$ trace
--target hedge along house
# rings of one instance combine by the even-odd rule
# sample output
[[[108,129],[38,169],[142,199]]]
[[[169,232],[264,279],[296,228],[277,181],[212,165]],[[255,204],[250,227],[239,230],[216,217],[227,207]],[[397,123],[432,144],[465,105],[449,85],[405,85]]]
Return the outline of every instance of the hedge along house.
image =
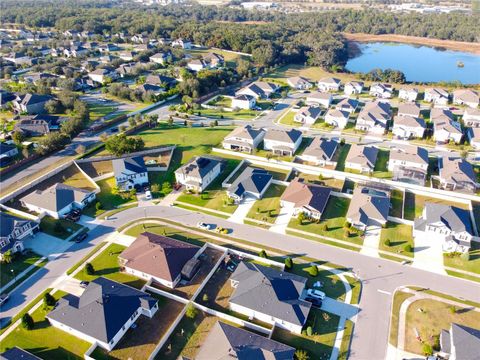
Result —
[[[119,259],[120,264],[125,267],[125,271],[128,273],[146,280],[153,280],[169,288],[174,288],[182,278],[182,271],[185,269],[184,273],[187,280],[192,277],[198,269],[200,263],[197,258],[201,251],[200,247],[167,237],[147,232],[144,232],[138,236],[136,240],[126,249],[120,254]]]
[[[70,294],[59,300],[55,308],[46,317],[51,325],[86,341],[97,344],[108,351],[112,350],[128,330],[142,314],[152,318],[158,309],[158,302],[147,293],[128,286],[105,278],[99,277],[91,282],[79,298]]]

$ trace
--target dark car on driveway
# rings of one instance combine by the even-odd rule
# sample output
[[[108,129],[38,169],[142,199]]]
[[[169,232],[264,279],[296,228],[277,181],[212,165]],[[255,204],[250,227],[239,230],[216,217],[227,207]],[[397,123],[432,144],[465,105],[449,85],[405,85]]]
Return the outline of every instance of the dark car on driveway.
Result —
[[[83,233],[77,236],[75,240],[76,243],[79,243],[86,239],[88,235],[88,233],[84,232],[86,233]]]
[[[312,303],[312,305],[317,307],[320,308],[321,308],[322,304],[322,301],[320,299],[312,297],[307,297],[305,300],[311,303]]]

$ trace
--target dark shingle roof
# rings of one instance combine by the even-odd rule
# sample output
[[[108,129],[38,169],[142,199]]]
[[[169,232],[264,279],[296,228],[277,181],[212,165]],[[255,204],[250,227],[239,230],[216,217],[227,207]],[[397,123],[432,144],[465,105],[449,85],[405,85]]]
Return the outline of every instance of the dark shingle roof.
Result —
[[[455,350],[456,359],[469,360],[478,360],[480,357],[480,329],[476,329],[465,326],[458,324],[452,323],[451,328],[451,332],[452,346]]]
[[[266,186],[268,185],[272,178],[272,175],[267,171],[263,169],[258,169],[250,167],[247,167],[242,173],[231,185],[228,191],[239,196],[243,196],[244,192],[258,193],[262,193]]]
[[[1,354],[0,355],[0,360],[40,360],[40,358],[34,355],[29,352],[18,347],[15,347],[8,350]]]
[[[80,202],[92,192],[90,191],[74,187],[60,183],[58,183],[43,191],[37,190],[23,197],[20,201],[27,203],[46,209],[53,211],[59,211],[74,202]]]
[[[231,297],[229,302],[242,306],[260,313],[266,314],[293,324],[303,326],[307,319],[311,306],[309,302],[299,299],[308,279],[300,276],[253,263],[241,262],[231,277],[231,280],[238,281],[239,283]]]
[[[46,316],[63,324],[103,342],[109,342],[139,307],[150,309],[158,302],[148,294],[144,292],[120,283],[101,277],[91,281],[80,298],[72,295],[68,295],[59,301],[55,309]]]
[[[1,212],[0,213],[0,240],[4,240],[8,243],[3,247],[0,250],[3,253],[8,250],[14,245],[14,241],[7,241],[8,237],[13,234],[15,228],[24,226],[29,223],[32,223],[32,227],[37,225],[36,223],[30,220],[25,219],[21,218]]]
[[[139,173],[143,173],[147,171],[144,160],[142,156],[138,156],[134,157],[124,158],[118,159],[114,159],[112,162],[115,177],[120,176],[125,172],[131,172],[139,174]]]
[[[7,144],[3,142],[0,142],[0,154],[3,154],[8,152],[15,148],[16,146],[12,144]]]
[[[465,231],[473,235],[472,227],[470,219],[469,211],[457,207],[434,203],[427,203],[425,205],[425,218],[416,219],[415,224],[415,228],[421,230],[425,229],[426,224],[441,222],[442,223],[453,232],[461,232]]]
[[[217,166],[221,161],[216,159],[205,157],[195,157],[190,161],[186,164],[175,171],[175,173],[181,173],[186,176],[189,176],[202,179],[205,176]]]

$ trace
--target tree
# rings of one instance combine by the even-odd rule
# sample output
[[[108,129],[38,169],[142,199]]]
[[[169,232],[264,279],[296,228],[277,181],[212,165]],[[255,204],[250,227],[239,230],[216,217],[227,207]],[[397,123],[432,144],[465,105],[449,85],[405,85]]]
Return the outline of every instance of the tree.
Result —
[[[124,154],[144,150],[144,141],[139,137],[128,137],[123,133],[121,134],[112,136],[107,139],[105,143],[105,147],[107,151],[114,155],[119,156]]]
[[[266,251],[263,249],[259,252],[259,257],[264,258],[268,258]]]
[[[433,350],[431,345],[427,343],[424,343],[422,347],[422,351],[425,356],[429,356],[433,354]]]
[[[206,292],[202,297],[202,301],[205,303],[207,303],[209,300],[208,294]]]
[[[305,214],[304,212],[300,212],[298,215],[298,220],[300,225],[303,225],[303,223],[306,217],[305,218]]]
[[[158,194],[160,191],[160,185],[156,183],[155,183],[151,185],[151,192],[154,194]]]
[[[310,359],[308,353],[304,350],[296,350],[294,354],[295,359],[298,360],[308,360]]]
[[[391,246],[391,242],[390,239],[386,239],[384,242],[385,246],[390,247]]]
[[[15,131],[12,136],[12,138],[15,144],[20,144],[24,141],[25,137],[23,133],[19,131]]]
[[[314,277],[318,276],[318,269],[317,265],[313,265],[308,268],[307,267],[307,272],[308,272],[310,276]]]
[[[94,275],[95,271],[93,265],[90,263],[86,263],[85,268],[85,273],[88,275]]]
[[[293,261],[291,257],[287,257],[286,259],[285,257],[285,269],[290,270],[293,268]]]
[[[406,244],[404,247],[404,251],[408,253],[412,252],[412,250],[413,250],[411,245],[410,244]]]
[[[95,205],[96,210],[98,211],[103,209],[103,206],[101,202],[99,201],[97,201]]]
[[[189,319],[194,319],[197,315],[198,311],[191,302],[187,306],[187,308],[185,314]]]
[[[12,262],[13,258],[11,250],[7,250],[3,255],[2,258],[2,262],[7,263],[5,264],[10,264]]]
[[[131,128],[132,126],[132,128],[136,126],[136,119],[132,116],[131,115],[128,119],[128,121]]]
[[[21,321],[22,327],[28,330],[32,330],[34,326],[34,321],[30,314],[28,313],[26,313],[22,316]]]
[[[54,114],[59,112],[60,110],[61,103],[57,100],[53,99],[52,100],[48,100],[45,104],[45,110],[50,114]]]
[[[307,336],[311,337],[313,334],[313,330],[311,326],[308,326],[306,330]]]
[[[48,292],[44,295],[44,308],[51,307],[55,306],[56,302],[55,298]]]

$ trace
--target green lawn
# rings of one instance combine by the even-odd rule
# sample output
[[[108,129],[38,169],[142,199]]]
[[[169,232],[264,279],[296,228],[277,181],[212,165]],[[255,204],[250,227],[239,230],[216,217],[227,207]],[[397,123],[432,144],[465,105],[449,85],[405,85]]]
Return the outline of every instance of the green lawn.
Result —
[[[455,256],[453,255],[444,254],[444,265],[462,270],[476,273],[480,275],[480,243],[473,241],[471,243],[471,248],[469,252],[469,260],[467,260],[458,255]]]
[[[319,235],[352,242],[359,245],[363,245],[363,239],[356,233],[351,233],[350,237],[345,237],[345,232],[343,227],[346,221],[345,215],[346,216],[350,202],[350,199],[330,196],[320,222],[312,222],[305,220],[301,226],[296,218],[292,219],[289,224],[288,227],[295,229],[313,233]],[[323,228],[327,224],[327,229]]]
[[[82,225],[63,219],[55,219],[49,216],[44,216],[41,220],[40,224],[40,228],[43,232],[61,239],[66,239],[76,232],[84,228]],[[56,228],[57,223],[61,223],[61,228]]]
[[[122,273],[120,271],[120,267],[118,261],[118,257],[126,247],[118,244],[112,244],[95,258],[91,263],[95,271],[95,275],[89,275],[83,270],[78,273],[75,278],[82,281],[91,281],[101,276],[122,283],[138,288],[141,288],[145,283],[145,281],[128,274]]]
[[[404,214],[404,218],[408,220],[412,220],[417,217],[421,217],[425,203],[435,203],[448,205],[457,207],[468,210],[469,206],[467,204],[454,202],[446,200],[440,199],[414,194],[410,192],[406,192],[405,197]]]
[[[88,105],[90,112],[90,119],[93,121],[98,120],[98,119],[118,110],[116,106],[107,105],[100,103],[90,103]]]
[[[15,276],[18,281],[18,275],[32,265],[41,258],[41,256],[29,250],[25,255],[19,254],[13,254],[14,260],[10,263],[2,263],[0,267],[0,284],[2,287],[10,281],[15,280]]]
[[[334,161],[338,162],[337,163],[335,170],[342,171],[346,170],[345,169],[345,161],[351,146],[350,144],[345,144],[339,148],[336,152],[334,156]]]
[[[385,150],[379,150],[377,158],[374,169],[373,176],[379,178],[391,178],[392,176],[392,172],[388,171],[388,166],[389,156],[390,152]]]
[[[414,248],[414,243],[412,233],[413,230],[411,225],[400,224],[388,221],[386,225],[386,228],[382,228],[379,249],[406,256],[413,257],[413,252],[405,252],[404,249],[405,245],[409,244]],[[390,246],[385,245],[385,241],[390,239]],[[381,253],[380,256],[384,256]]]
[[[104,211],[109,210],[116,209],[120,205],[133,201],[133,199],[123,199],[120,195],[116,195],[112,194],[112,189],[116,186],[114,177],[102,180],[97,183],[101,191],[96,196],[98,201],[103,205],[103,209],[97,212],[95,208],[92,209],[95,211],[94,215],[97,216]]]
[[[247,215],[247,218],[263,221],[271,223],[274,223],[280,211],[280,198],[286,188],[285,186],[275,184],[271,184],[267,191],[262,199],[255,202]]]
[[[242,109],[233,111],[225,111],[222,109],[202,109],[195,113],[195,114],[203,116],[214,119],[220,119],[243,120],[251,120],[258,116],[260,113],[259,111],[253,110]]]
[[[391,317],[391,324],[389,338],[389,343],[396,347],[398,342],[398,328],[399,316],[400,308],[403,302],[409,298],[415,295],[411,293],[407,293],[400,291],[396,291],[394,294]]]
[[[26,330],[20,325],[1,342],[0,349],[0,353],[9,348],[16,346],[28,351],[43,359],[50,360],[80,360],[91,345],[90,343],[73,336],[68,333],[51,326],[45,317],[51,309],[44,310],[42,305],[31,315],[35,323],[33,330]],[[66,293],[56,292],[53,296],[58,299]]]
[[[298,127],[302,125],[302,123],[296,122],[294,121],[294,117],[298,113],[292,110],[289,110],[288,112],[284,114],[280,121],[281,124],[292,126],[296,126]]]
[[[400,190],[392,190],[391,195],[391,205],[390,212],[389,214],[394,217],[403,218],[402,210],[403,206],[403,192]]]
[[[282,329],[276,328],[272,336],[272,339],[291,346],[298,350],[306,350],[311,360],[312,359],[329,359],[335,340],[339,319],[339,317],[333,314],[317,309],[312,309],[308,317],[305,330],[307,326],[312,326],[313,331],[313,335],[309,337],[304,329],[301,335],[294,334]]]

